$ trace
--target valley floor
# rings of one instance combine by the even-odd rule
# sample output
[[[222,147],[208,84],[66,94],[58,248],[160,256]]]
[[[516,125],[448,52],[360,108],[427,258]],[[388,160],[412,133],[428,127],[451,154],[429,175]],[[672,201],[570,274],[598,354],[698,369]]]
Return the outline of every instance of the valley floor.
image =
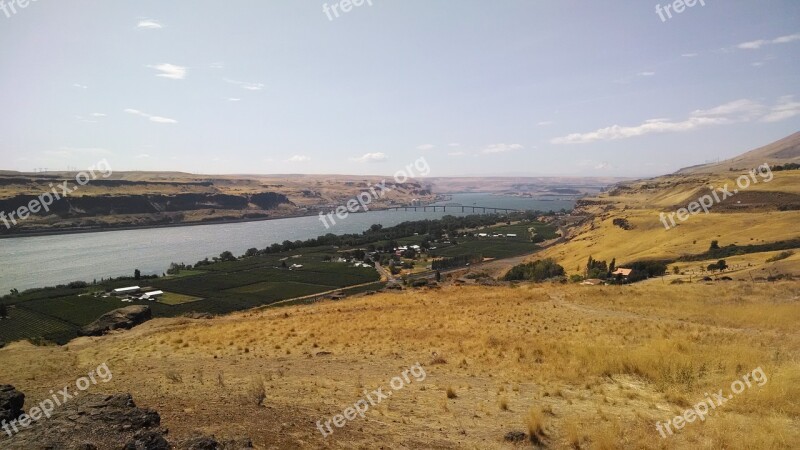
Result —
[[[198,431],[220,437],[250,437],[257,448],[458,448],[485,449],[513,447],[503,439],[511,431],[532,432],[547,448],[611,448],[791,449],[800,441],[800,283],[754,283],[737,281],[721,284],[664,285],[656,282],[630,286],[522,285],[515,287],[454,287],[381,294],[342,301],[247,312],[207,320],[157,319],[129,331],[100,338],[80,338],[63,347],[37,347],[20,341],[0,350],[0,380],[27,393],[26,408],[106,362],[114,379],[90,388],[91,392],[130,392],[138,405],[158,410],[172,437],[186,437]],[[697,420],[663,439],[655,427],[719,391],[730,392],[732,382],[761,369],[767,380],[745,389],[701,421]],[[380,388],[392,394],[375,405],[325,438],[316,424],[327,421]],[[404,381],[402,389],[392,390],[394,376]]]

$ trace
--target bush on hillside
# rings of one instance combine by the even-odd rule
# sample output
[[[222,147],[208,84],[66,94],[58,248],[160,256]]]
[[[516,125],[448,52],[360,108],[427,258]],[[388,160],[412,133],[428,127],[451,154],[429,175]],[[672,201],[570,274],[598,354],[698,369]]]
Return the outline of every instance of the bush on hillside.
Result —
[[[563,267],[559,265],[552,259],[547,259],[519,265],[512,268],[503,278],[507,281],[531,281],[540,282],[549,279],[561,277],[565,276],[565,271]]]

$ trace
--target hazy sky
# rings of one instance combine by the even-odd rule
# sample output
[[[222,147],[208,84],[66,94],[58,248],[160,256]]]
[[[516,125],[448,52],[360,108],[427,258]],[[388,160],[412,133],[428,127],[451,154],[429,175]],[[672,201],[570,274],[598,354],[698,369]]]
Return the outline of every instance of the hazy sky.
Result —
[[[5,0],[7,14],[0,9],[0,169],[19,170],[85,168],[104,157],[115,170],[174,170],[202,173],[316,173],[391,174],[424,155],[434,176],[481,175],[655,175],[714,159],[729,157],[800,131],[800,3],[796,0],[707,0],[661,21],[655,1],[629,0],[372,0],[343,14],[340,2],[311,0],[114,0],[39,0],[13,12]]]

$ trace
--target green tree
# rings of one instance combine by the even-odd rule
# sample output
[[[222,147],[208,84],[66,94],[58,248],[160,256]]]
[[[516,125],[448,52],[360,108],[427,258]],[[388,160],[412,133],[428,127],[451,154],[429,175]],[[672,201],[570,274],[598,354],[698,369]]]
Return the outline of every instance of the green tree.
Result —
[[[719,247],[719,242],[716,240],[712,240],[710,246],[709,250],[711,251],[713,250],[717,250],[721,247]]]
[[[141,278],[141,273],[139,269],[135,269],[134,275],[134,279],[136,280],[140,280]]]
[[[556,263],[553,259],[542,260],[520,265],[514,267],[506,274],[504,279],[508,281],[529,280],[539,282],[554,278],[563,277],[565,274],[564,268]]]
[[[223,251],[225,252],[221,253],[219,259],[224,262],[227,261],[236,261],[236,257],[229,251]]]

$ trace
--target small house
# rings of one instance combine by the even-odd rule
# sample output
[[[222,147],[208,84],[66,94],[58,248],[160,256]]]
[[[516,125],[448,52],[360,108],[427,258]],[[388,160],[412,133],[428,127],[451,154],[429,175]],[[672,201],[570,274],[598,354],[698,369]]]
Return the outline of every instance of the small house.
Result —
[[[141,287],[137,286],[130,286],[132,287],[119,288],[112,291],[114,296],[121,296],[133,294],[137,293],[141,291]]]
[[[164,292],[160,290],[159,290],[147,292],[139,298],[141,299],[139,300],[145,300],[154,301],[163,296]]]
[[[621,276],[625,278],[626,278],[631,274],[632,270],[633,269],[621,268],[617,268],[612,274],[612,275],[617,276]]]

